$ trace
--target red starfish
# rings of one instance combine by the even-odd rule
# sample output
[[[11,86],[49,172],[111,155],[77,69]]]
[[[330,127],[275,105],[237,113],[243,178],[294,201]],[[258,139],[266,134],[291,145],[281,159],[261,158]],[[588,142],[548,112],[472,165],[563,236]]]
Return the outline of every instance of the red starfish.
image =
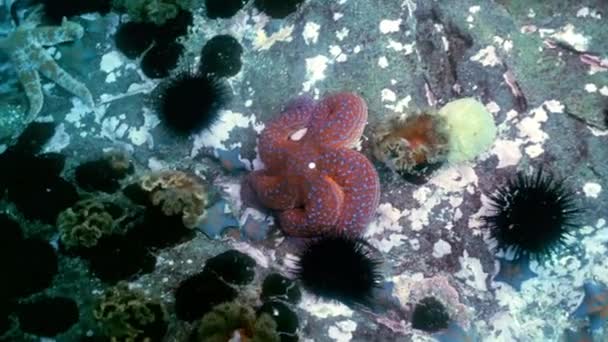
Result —
[[[260,137],[258,146],[260,157],[267,168],[250,173],[243,184],[243,199],[252,196],[265,207],[276,211],[280,226],[284,233],[291,236],[310,237],[330,232],[344,232],[350,234],[358,234],[367,226],[378,205],[380,185],[377,173],[369,160],[361,154],[351,149],[361,136],[367,119],[367,107],[365,101],[357,95],[349,93],[339,93],[327,97],[318,103],[305,96],[294,101],[277,117],[268,122]],[[295,136],[305,130],[304,136]]]

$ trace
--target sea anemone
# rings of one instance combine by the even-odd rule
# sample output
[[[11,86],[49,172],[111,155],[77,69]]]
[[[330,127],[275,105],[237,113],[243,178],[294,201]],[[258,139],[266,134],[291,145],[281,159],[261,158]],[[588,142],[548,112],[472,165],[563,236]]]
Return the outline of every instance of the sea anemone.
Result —
[[[157,104],[157,108],[161,121],[174,132],[187,135],[208,128],[218,120],[220,111],[227,103],[229,99],[229,94],[227,86],[221,81],[213,77],[199,73],[183,72],[160,86],[160,93]]]
[[[249,341],[256,342],[277,342],[281,341],[280,337],[276,330],[277,325],[269,315],[265,314],[256,317],[255,311],[249,306],[236,302],[230,302],[216,306],[202,318],[190,341],[197,342]]]
[[[419,183],[427,174],[435,169],[447,160],[448,150],[448,138],[445,121],[441,116],[429,113],[421,113],[404,117],[398,117],[388,120],[376,128],[374,134],[374,154],[377,159],[383,162],[392,170],[408,180]]]
[[[310,241],[300,254],[294,272],[305,288],[318,296],[341,301],[348,304],[368,304],[372,298],[372,292],[378,286],[380,279],[380,261],[371,256],[370,246],[363,239],[340,235],[329,235]]]
[[[571,230],[576,224],[575,220],[581,211],[574,199],[575,194],[565,186],[563,180],[557,179],[540,169],[533,175],[520,172],[490,196],[491,206],[493,213],[483,217],[486,225],[490,230],[492,238],[496,240],[499,249],[508,252],[514,253],[515,259],[525,254],[536,260],[551,255],[559,248],[565,244],[565,240]]]

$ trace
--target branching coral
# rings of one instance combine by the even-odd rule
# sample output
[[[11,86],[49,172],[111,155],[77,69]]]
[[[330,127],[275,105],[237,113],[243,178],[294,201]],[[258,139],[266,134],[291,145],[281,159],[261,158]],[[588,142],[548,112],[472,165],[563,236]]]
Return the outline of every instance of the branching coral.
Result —
[[[129,289],[125,283],[121,283],[106,292],[94,308],[93,314],[104,334],[113,341],[160,341],[167,330],[166,313],[161,303],[155,300],[147,299],[142,293]]]
[[[113,0],[113,7],[120,12],[126,12],[132,20],[140,22],[151,22],[160,25],[164,24],[168,20],[175,18],[178,14],[180,10],[188,10],[192,8],[195,2],[192,0]]]
[[[116,221],[121,214],[120,208],[110,203],[106,203],[95,199],[88,199],[77,202],[74,206],[67,209],[60,214],[57,220],[57,225],[62,243],[68,248],[76,248],[80,247],[89,248],[94,247],[102,236],[106,236],[116,232],[117,228]]]
[[[271,317],[267,314],[261,314],[258,318],[251,307],[235,302],[231,302],[218,305],[210,312],[202,318],[193,338],[194,341],[217,342],[222,342],[236,340],[240,341],[263,342],[277,342],[281,340],[276,330],[277,325]]]
[[[153,205],[158,206],[162,209],[163,213],[168,216],[181,215],[184,225],[189,228],[193,228],[197,226],[205,215],[208,202],[208,195],[206,189],[197,177],[178,171],[170,171],[157,172],[146,175],[140,180],[140,185],[143,190],[149,193],[149,198]]]

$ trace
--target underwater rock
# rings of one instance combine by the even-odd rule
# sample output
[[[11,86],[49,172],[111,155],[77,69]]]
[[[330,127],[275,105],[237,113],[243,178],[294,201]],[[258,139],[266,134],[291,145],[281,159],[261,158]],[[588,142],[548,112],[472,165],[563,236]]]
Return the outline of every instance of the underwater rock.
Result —
[[[494,281],[503,282],[512,286],[515,290],[520,291],[523,283],[524,282],[537,276],[530,268],[530,260],[528,255],[523,255],[514,260],[509,260],[505,258],[497,258],[499,262],[499,271],[494,278]]]
[[[25,332],[40,336],[51,337],[55,336],[66,331],[79,321],[79,312],[78,307],[75,301],[69,298],[63,297],[53,297],[43,296],[27,302],[20,304],[17,310],[17,315],[20,329]]]
[[[127,13],[131,19],[137,22],[150,22],[161,26],[171,19],[175,18],[180,12],[180,10],[190,10],[196,2],[191,0],[155,0],[151,1],[147,0],[113,0],[113,9],[119,12]]]

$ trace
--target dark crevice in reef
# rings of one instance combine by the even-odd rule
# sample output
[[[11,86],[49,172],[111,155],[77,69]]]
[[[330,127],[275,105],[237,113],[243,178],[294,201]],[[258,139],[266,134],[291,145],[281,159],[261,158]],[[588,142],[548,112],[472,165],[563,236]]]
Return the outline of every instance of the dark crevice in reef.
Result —
[[[438,101],[442,103],[455,96],[460,94],[460,86],[458,82],[458,66],[466,52],[474,44],[471,36],[443,17],[435,6],[428,8],[419,8],[415,14],[417,19],[416,32],[416,42],[422,61],[425,81],[430,91]],[[447,42],[447,52],[444,46]]]

